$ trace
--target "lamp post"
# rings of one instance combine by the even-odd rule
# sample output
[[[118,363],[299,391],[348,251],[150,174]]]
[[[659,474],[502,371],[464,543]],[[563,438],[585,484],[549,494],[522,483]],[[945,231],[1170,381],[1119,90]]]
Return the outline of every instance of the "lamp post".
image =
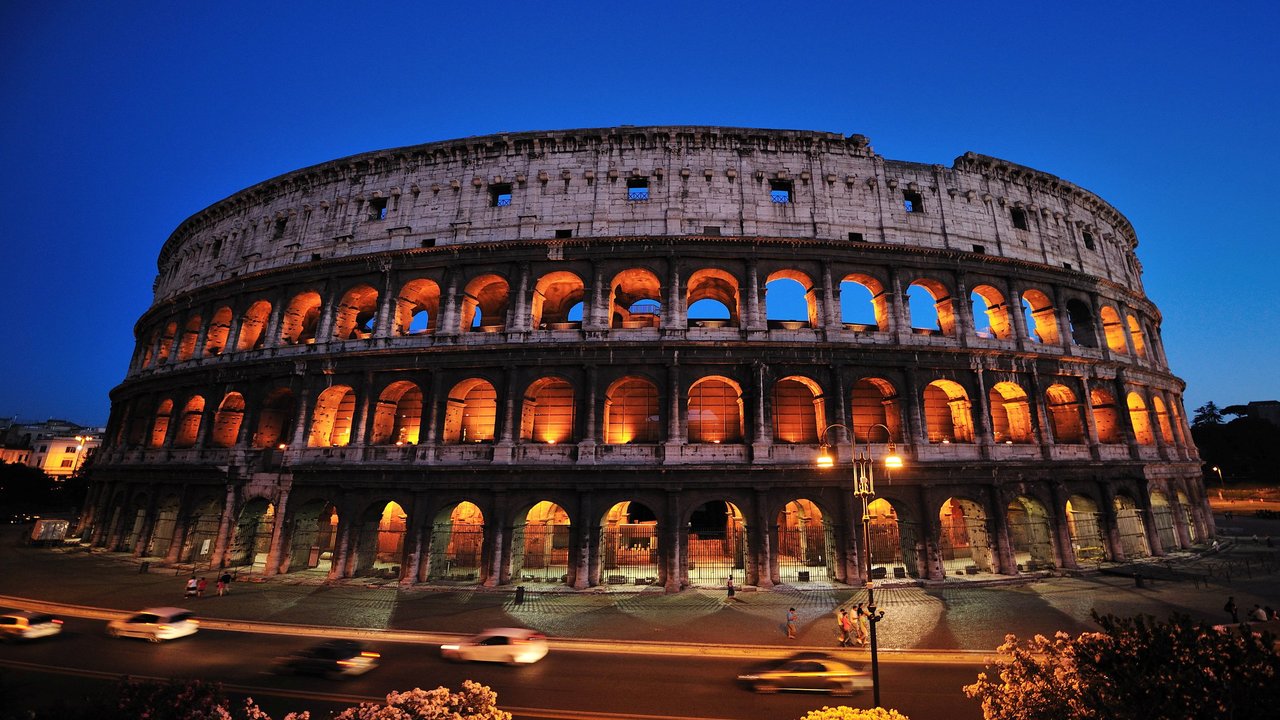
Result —
[[[854,495],[862,500],[863,555],[865,559],[865,587],[867,591],[867,605],[869,622],[870,652],[874,707],[880,707],[880,694],[878,664],[877,623],[884,617],[884,612],[877,610],[874,597],[873,562],[871,554],[871,539],[869,506],[875,497],[874,476],[874,461],[869,441],[864,450],[858,447],[856,436],[850,428],[841,424],[833,424],[825,428],[820,439],[822,447],[818,462],[820,467],[831,467],[836,463],[829,449],[831,445],[827,441],[831,429],[839,427],[848,432],[854,449],[852,458]],[[885,461],[886,471],[902,467],[902,458],[896,454],[891,431],[886,425],[877,423],[869,428],[868,433],[878,428],[883,428],[889,441]]]
[[[1225,485],[1221,469],[1219,466],[1214,466],[1210,469],[1217,474],[1220,483],[1219,496],[1219,500],[1223,500],[1224,498]]]
[[[90,440],[92,436],[75,436],[78,444],[70,476],[75,477],[79,469],[82,459],[86,443]]]

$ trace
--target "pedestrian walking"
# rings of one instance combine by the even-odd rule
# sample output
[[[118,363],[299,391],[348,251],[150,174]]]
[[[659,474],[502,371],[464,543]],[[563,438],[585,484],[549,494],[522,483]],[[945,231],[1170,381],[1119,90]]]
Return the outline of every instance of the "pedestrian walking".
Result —
[[[852,641],[850,636],[854,628],[853,622],[846,611],[843,608],[838,611],[837,620],[838,634],[840,647],[852,647]]]
[[[797,610],[792,606],[788,611],[786,617],[786,632],[789,639],[796,639],[796,624],[798,620]]]
[[[731,601],[735,599],[735,587],[732,574],[727,579],[726,587],[727,593],[727,600]]]
[[[207,579],[204,577],[200,577],[197,583],[196,590],[196,598],[202,598],[207,587]]]
[[[198,584],[197,578],[193,575],[187,580],[186,584],[185,597],[190,598],[195,597],[197,592]]]
[[[1223,610],[1232,616],[1232,623],[1239,623],[1238,609],[1234,600],[1234,596],[1230,596],[1224,606]]]
[[[855,607],[854,620],[856,640],[859,645],[865,645],[867,642],[867,623],[868,613],[864,608],[863,603],[859,602]]]
[[[219,596],[229,593],[232,580],[232,576],[229,572],[225,572],[219,577],[218,586],[218,592]]]

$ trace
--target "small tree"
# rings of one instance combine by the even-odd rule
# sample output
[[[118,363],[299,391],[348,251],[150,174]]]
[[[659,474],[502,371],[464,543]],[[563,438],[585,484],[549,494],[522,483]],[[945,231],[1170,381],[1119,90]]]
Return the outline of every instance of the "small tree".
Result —
[[[1268,633],[1256,635],[1246,627],[1230,632],[1219,632],[1184,615],[1175,615],[1166,623],[1147,616],[1126,619],[1092,614],[1102,631],[1084,633],[1073,639],[1063,632],[1050,639],[1038,635],[1024,646],[1011,634],[998,650],[1000,657],[963,690],[970,697],[980,699],[986,720],[1179,720],[1231,718],[1237,720],[1272,718],[1280,702],[1280,683],[1276,677],[1280,659],[1275,637]]]
[[[335,716],[334,720],[511,720],[511,714],[497,708],[497,694],[488,687],[467,679],[459,692],[454,692],[443,686],[429,691],[418,688],[405,692],[392,692],[386,696],[386,704],[364,703],[357,707],[350,708]]]
[[[1212,425],[1221,425],[1223,421],[1222,411],[1212,400],[1197,408],[1192,423],[1193,427],[1202,427]]]

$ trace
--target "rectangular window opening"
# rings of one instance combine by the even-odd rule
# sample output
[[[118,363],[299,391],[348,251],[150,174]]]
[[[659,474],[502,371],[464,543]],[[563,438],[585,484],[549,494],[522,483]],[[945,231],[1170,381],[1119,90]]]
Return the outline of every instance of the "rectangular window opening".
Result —
[[[565,239],[572,238],[572,230],[566,229],[559,229],[555,230],[554,237],[557,239]]]
[[[373,198],[369,200],[368,209],[368,220],[384,220],[387,216],[387,210],[388,202],[387,198]]]
[[[1095,243],[1093,235],[1089,232],[1086,231],[1082,233],[1083,240],[1086,248],[1090,250],[1095,250]]]
[[[905,211],[909,213],[923,213],[923,199],[920,193],[910,190],[903,190],[903,206]]]
[[[317,262],[321,260],[322,259],[321,254],[317,253],[313,253],[311,256],[311,261],[313,262]]]
[[[287,218],[279,218],[274,222],[273,239],[281,239],[284,235],[288,220]]]
[[[1063,266],[1065,269],[1072,270],[1073,268],[1072,264],[1070,263],[1065,262],[1064,261]]]
[[[864,237],[863,233],[857,232],[848,232],[848,240],[854,242],[864,242]]]
[[[1014,227],[1020,230],[1029,230],[1028,220],[1026,211],[1022,208],[1015,207],[1011,209],[1011,216]]]
[[[770,180],[770,198],[772,203],[779,204],[786,204],[792,202],[793,188],[793,183],[789,180],[774,179],[776,180]]]
[[[436,243],[436,238],[424,238],[421,242],[421,247],[427,248],[434,247]]]
[[[512,197],[512,186],[508,183],[497,183],[489,186],[489,190],[492,207],[505,207],[511,205]]]
[[[710,236],[721,236],[721,226],[704,226],[703,231],[703,235]]]
[[[972,247],[974,253],[981,254],[985,254],[985,246],[978,244],[973,244]]]
[[[627,180],[627,197],[628,201],[646,201],[650,199],[649,190],[649,182],[648,178],[638,178],[634,177]]]

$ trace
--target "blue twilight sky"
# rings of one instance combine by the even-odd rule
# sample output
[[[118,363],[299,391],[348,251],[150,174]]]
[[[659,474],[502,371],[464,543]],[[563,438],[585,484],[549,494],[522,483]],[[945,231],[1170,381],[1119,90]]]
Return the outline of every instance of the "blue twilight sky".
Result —
[[[1257,2],[718,2],[361,3],[357,2],[49,2],[0,2],[0,241],[7,269],[0,333],[0,416],[105,423],[110,389],[122,379],[133,347],[132,325],[150,303],[158,249],[180,221],[224,196],[280,173],[362,151],[496,132],[638,124],[705,124],[863,133],[888,158],[948,165],[969,149],[1061,176],[1102,196],[1128,217],[1138,231],[1147,292],[1164,312],[1164,338],[1174,371],[1187,381],[1186,406],[1279,398],[1280,313],[1274,290],[1280,255],[1275,219],[1280,191],[1280,2]]]

